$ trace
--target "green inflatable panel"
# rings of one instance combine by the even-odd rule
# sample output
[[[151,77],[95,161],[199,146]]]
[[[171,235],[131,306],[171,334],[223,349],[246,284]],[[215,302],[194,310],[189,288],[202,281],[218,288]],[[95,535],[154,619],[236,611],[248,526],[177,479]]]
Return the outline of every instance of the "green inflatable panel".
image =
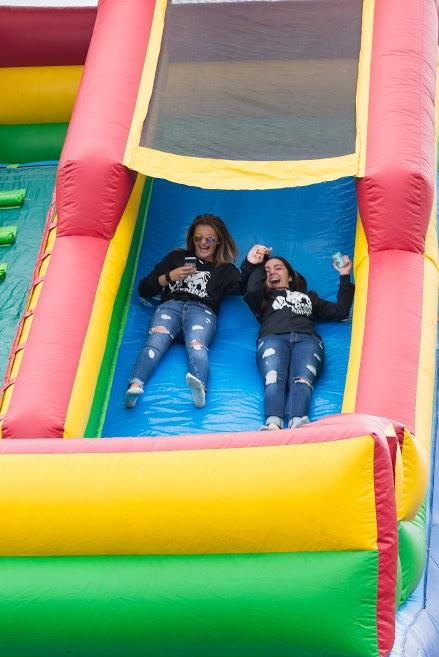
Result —
[[[49,123],[45,124],[34,124],[0,125],[0,163],[8,164],[11,163],[20,163],[59,160],[60,154],[63,146],[68,125],[67,123]]]
[[[397,574],[396,595],[395,599],[396,603],[396,607],[397,609],[402,602],[402,591],[403,581],[401,561],[399,556],[398,555],[397,568]]]
[[[426,541],[426,504],[424,503],[413,520],[409,521],[401,521],[398,528],[399,536],[399,557],[401,562],[402,574],[402,588],[400,600],[401,605],[415,589],[421,578],[424,567],[427,550]]]
[[[0,246],[10,245],[14,244],[16,236],[16,226],[5,226],[0,228]]]
[[[0,654],[9,657],[58,657],[69,654],[78,657],[249,657],[377,657],[376,612],[378,554],[373,551],[342,552],[155,556],[47,557],[0,557]]]
[[[17,189],[15,190],[0,191],[0,209],[6,209],[16,207],[22,205],[24,201],[26,193],[26,189]]]

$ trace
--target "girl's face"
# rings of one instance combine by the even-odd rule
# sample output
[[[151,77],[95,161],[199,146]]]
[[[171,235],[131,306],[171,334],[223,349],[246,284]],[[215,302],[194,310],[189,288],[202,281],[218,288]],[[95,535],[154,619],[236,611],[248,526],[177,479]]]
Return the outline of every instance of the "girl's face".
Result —
[[[265,265],[266,277],[266,286],[270,289],[283,289],[288,288],[292,279],[286,267],[283,262],[275,258],[274,258],[267,261]]]
[[[198,224],[193,235],[194,248],[196,256],[202,260],[213,261],[215,253],[218,247],[218,236],[214,228],[207,224]]]

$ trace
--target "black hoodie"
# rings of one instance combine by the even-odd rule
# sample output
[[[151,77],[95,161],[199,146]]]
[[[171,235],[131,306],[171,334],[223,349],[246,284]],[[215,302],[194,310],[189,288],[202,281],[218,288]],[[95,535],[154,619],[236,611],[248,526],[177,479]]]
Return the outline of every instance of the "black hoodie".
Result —
[[[184,256],[195,256],[195,252],[182,249],[176,249],[168,254],[161,262],[157,264],[152,272],[140,281],[138,288],[139,295],[144,298],[154,296],[161,292],[161,302],[173,299],[186,301],[191,300],[203,303],[217,313],[224,294],[241,294],[240,272],[234,264],[227,263],[217,266],[210,262],[204,261],[197,258],[196,263],[197,272],[183,280],[167,284],[164,288],[161,287],[158,279],[162,275],[184,265]]]
[[[315,334],[314,323],[315,319],[326,320],[342,320],[348,318],[355,288],[351,282],[349,275],[341,275],[337,297],[337,302],[332,302],[321,299],[315,292],[308,291],[303,292],[292,289],[265,289],[266,274],[264,264],[254,265],[245,259],[241,265],[242,281],[246,286],[246,291],[244,299],[261,324],[259,338],[269,334],[277,334],[295,332]],[[305,283],[305,279],[300,275],[300,282]]]

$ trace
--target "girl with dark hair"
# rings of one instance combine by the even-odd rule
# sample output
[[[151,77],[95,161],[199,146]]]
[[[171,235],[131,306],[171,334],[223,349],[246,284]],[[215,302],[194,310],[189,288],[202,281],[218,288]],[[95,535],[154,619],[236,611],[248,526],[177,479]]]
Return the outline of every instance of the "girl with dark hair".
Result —
[[[217,313],[224,295],[241,293],[240,272],[234,264],[237,254],[237,248],[223,221],[215,215],[205,214],[196,217],[187,231],[186,248],[173,250],[157,265],[151,273],[140,281],[138,290],[141,297],[148,298],[161,292],[161,301],[152,319],[144,346],[136,361],[125,397],[126,408],[132,408],[144,391],[144,385],[175,338],[181,334],[187,350],[189,371],[186,375],[186,382],[191,391],[194,405],[202,408],[205,404],[208,374],[208,348],[215,335]]]
[[[348,256],[343,256],[344,265],[340,266],[333,262],[333,266],[341,275],[336,303],[324,300],[314,292],[308,291],[305,278],[295,270],[285,258],[271,255],[272,248],[257,243],[250,251],[241,266],[243,283],[246,287],[245,300],[261,325],[257,343],[257,364],[265,383],[264,396],[264,406],[266,421],[260,430],[277,430],[284,427],[284,419],[289,428],[297,428],[310,421],[308,415],[313,387],[322,370],[324,358],[324,348],[321,338],[315,331],[314,320],[342,320],[348,318],[354,294],[354,286],[350,280],[351,262]]]

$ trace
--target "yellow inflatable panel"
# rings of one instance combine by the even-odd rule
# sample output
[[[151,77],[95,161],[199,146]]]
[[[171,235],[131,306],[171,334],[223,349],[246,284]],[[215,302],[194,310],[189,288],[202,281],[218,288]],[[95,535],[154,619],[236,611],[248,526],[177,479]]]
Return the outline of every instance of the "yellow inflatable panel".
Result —
[[[355,408],[357,389],[364,335],[365,320],[367,307],[367,297],[369,270],[368,246],[360,216],[358,216],[355,246],[354,265],[356,288],[353,311],[352,330],[351,346],[343,402],[342,412],[347,413],[354,412]]]
[[[411,520],[415,517],[425,498],[428,486],[428,465],[429,461],[426,448],[423,446],[422,442],[418,440],[406,429],[404,431],[404,439],[402,451],[402,481],[398,487],[399,473],[398,467],[396,470],[397,489],[400,485],[401,491],[401,495],[399,499],[397,498],[397,520]]]
[[[270,446],[254,448],[142,452],[136,453],[10,454],[0,461],[0,516],[3,522],[0,537],[0,555],[60,555],[252,553],[354,550],[373,550],[377,548],[377,526],[374,489],[374,439],[371,435],[332,442]]]
[[[2,91],[2,101],[0,105],[0,124],[22,124],[67,122],[69,121],[81,78],[83,67],[79,66],[53,66],[0,68],[0,87]]]
[[[112,315],[113,308],[123,273],[126,265],[137,217],[145,180],[143,176],[138,176],[136,183],[114,237],[110,243],[99,282],[95,300],[70,400],[65,422],[64,437],[69,438],[77,438],[83,436],[89,416],[96,384],[101,366]]]

